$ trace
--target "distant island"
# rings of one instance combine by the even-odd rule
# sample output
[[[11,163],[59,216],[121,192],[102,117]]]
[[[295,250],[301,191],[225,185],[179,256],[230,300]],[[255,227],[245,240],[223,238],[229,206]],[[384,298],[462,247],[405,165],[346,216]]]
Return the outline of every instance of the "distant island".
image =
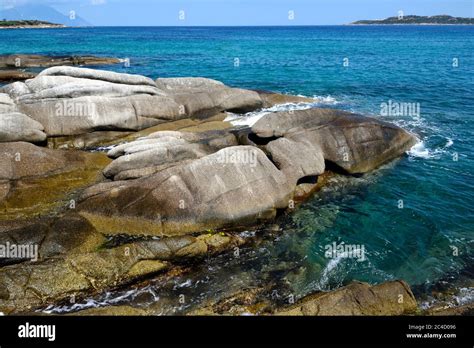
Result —
[[[27,28],[62,28],[66,26],[62,24],[51,23],[46,21],[32,20],[0,20],[0,29],[4,29]]]
[[[474,18],[453,17],[448,15],[426,16],[407,15],[402,17],[390,17],[385,19],[379,20],[360,20],[349,24],[354,25],[406,25],[404,24],[413,25],[474,25]]]

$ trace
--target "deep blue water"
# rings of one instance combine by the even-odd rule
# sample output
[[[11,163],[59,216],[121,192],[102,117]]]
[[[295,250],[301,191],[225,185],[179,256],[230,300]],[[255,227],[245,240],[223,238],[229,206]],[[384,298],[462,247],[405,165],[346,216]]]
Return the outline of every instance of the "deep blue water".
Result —
[[[130,59],[131,67],[111,66],[105,68],[116,71],[142,74],[153,78],[177,76],[203,76],[220,80],[230,85],[317,97],[322,107],[334,107],[371,115],[396,123],[417,134],[422,142],[406,157],[360,178],[335,183],[304,205],[285,223],[282,234],[266,247],[252,252],[252,257],[246,262],[240,261],[213,273],[217,266],[209,267],[207,276],[216,279],[230,273],[237,277],[241,276],[240,287],[265,280],[262,264],[294,263],[299,267],[296,273],[285,276],[293,292],[300,294],[317,289],[334,288],[354,279],[372,282],[401,278],[416,286],[433,284],[443,279],[454,280],[459,273],[472,280],[474,220],[473,208],[474,200],[473,122],[474,112],[474,28],[467,26],[331,26],[327,27],[167,28],[98,28],[37,30],[0,30],[0,53],[77,54],[93,54]],[[347,258],[331,259],[324,257],[324,246],[333,242],[364,245],[367,259],[362,262]],[[419,103],[421,115],[381,116],[381,103],[395,102]],[[399,200],[403,200],[403,209],[398,208]]]

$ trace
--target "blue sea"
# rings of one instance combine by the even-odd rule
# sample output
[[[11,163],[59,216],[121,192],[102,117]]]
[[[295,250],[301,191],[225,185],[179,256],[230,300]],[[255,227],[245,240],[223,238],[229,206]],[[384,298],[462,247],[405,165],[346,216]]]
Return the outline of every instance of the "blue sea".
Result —
[[[0,53],[32,53],[54,55],[100,55],[128,59],[131,66],[120,65],[104,67],[110,70],[146,75],[150,77],[201,76],[217,79],[233,86],[315,97],[314,106],[343,109],[383,119],[401,126],[417,135],[420,141],[405,157],[384,166],[375,172],[356,178],[335,178],[323,191],[278,223],[279,233],[269,233],[264,242],[243,249],[239,259],[227,254],[204,262],[198,271],[165,285],[157,283],[143,289],[107,296],[96,301],[134,302],[138,305],[150,305],[157,297],[163,299],[177,289],[188,292],[197,302],[224,295],[227,291],[271,284],[273,297],[282,298],[289,294],[299,297],[314,291],[334,289],[355,279],[372,283],[393,279],[405,279],[428,307],[431,303],[433,291],[454,288],[458,303],[473,300],[474,244],[474,136],[474,28],[469,26],[318,26],[312,27],[121,27],[9,30],[0,31]],[[325,257],[326,246],[334,243],[364,247],[365,257],[363,261],[341,255],[331,258]],[[380,115],[383,103],[406,103],[419,106],[419,112],[397,115]],[[281,108],[298,108],[302,105],[289,105]]]

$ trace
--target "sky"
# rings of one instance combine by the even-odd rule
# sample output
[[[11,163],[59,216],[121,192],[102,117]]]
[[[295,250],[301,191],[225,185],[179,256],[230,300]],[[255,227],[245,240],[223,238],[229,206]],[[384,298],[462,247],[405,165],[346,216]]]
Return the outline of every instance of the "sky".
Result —
[[[78,15],[94,25],[101,26],[167,26],[186,25],[190,26],[241,25],[332,25],[345,24],[362,19],[379,19],[398,15],[400,10],[406,15],[414,14],[419,15],[433,15],[444,14],[463,17],[474,17],[474,0],[0,0],[0,7],[7,8],[32,4],[48,5],[65,14],[75,11]]]

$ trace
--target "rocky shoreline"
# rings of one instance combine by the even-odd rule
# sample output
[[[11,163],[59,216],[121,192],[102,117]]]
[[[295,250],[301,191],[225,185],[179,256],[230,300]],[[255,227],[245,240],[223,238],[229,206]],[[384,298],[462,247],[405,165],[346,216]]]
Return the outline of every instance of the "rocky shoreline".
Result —
[[[27,313],[75,298],[82,298],[158,276],[171,277],[181,272],[192,271],[188,266],[223,253],[235,252],[253,238],[242,237],[241,230],[271,222],[281,214],[289,214],[324,185],[326,177],[334,172],[348,176],[365,174],[402,155],[416,143],[415,136],[396,126],[375,119],[338,110],[313,108],[306,110],[268,113],[251,126],[237,128],[225,121],[227,112],[240,114],[287,102],[306,102],[305,98],[229,87],[218,81],[202,78],[160,78],[153,80],[143,76],[57,65],[42,71],[36,77],[7,85],[0,89],[0,239],[0,245],[20,245],[38,248],[36,262],[23,258],[4,258],[0,264],[0,311],[6,314]],[[372,286],[357,282],[326,294],[319,294],[271,309],[251,311],[249,307],[262,309],[272,307],[260,298],[245,293],[205,305],[190,314],[241,314],[245,313],[285,315],[394,315],[419,313],[414,296],[406,283],[396,281]],[[87,311],[82,314],[147,315],[147,310],[122,307]]]

